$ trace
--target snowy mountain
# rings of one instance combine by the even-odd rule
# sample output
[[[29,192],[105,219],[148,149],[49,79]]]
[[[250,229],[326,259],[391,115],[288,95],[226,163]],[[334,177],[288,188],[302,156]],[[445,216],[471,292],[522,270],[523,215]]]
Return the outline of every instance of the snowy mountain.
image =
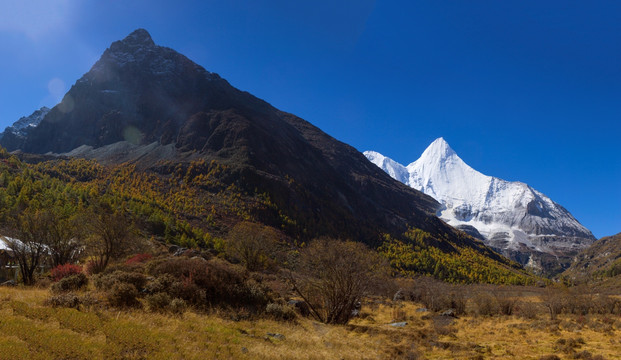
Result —
[[[30,116],[26,116],[22,117],[18,120],[11,125],[13,126],[6,127],[4,132],[0,134],[0,139],[8,132],[18,136],[24,137],[29,129],[36,127],[42,120],[46,116],[50,109],[44,106],[40,109],[33,112]]]
[[[546,274],[554,274],[569,266],[572,256],[595,241],[594,236],[565,209],[540,192],[521,182],[511,182],[483,174],[468,166],[455,152],[442,137],[434,141],[423,153],[419,159],[406,167],[376,152],[368,151],[364,153],[367,158],[394,178],[433,197],[443,205],[437,215],[449,224],[483,240],[488,245],[522,264],[537,269]]]

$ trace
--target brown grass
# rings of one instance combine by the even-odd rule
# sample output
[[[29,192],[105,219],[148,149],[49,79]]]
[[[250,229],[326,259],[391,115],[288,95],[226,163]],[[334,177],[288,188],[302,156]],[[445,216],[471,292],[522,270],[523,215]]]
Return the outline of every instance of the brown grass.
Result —
[[[347,325],[335,326],[322,324],[301,317],[295,322],[281,322],[265,319],[253,321],[233,321],[228,313],[214,312],[210,314],[187,312],[181,317],[138,310],[83,310],[44,307],[44,299],[50,295],[46,290],[23,288],[0,288],[0,359],[102,359],[106,358],[153,359],[422,359],[538,359],[555,355],[562,359],[568,359],[588,353],[608,359],[618,359],[621,352],[621,317],[609,315],[560,315],[554,322],[544,313],[533,319],[512,315],[443,317],[435,313],[416,311],[423,305],[406,301],[395,303],[386,299],[377,298],[366,300],[361,315]],[[389,325],[394,320],[407,321],[406,327],[396,327]],[[536,297],[522,296],[519,301],[534,302]],[[267,334],[283,334],[284,338]]]

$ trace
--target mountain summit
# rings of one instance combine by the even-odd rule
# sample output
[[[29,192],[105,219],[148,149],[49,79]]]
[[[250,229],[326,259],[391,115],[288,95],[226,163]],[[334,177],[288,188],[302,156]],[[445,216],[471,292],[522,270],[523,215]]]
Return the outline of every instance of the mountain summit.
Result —
[[[216,74],[211,73],[175,51],[155,44],[146,30],[138,29],[122,40],[113,42],[91,69],[74,84],[58,105],[53,108],[39,126],[33,129],[19,148],[25,152],[40,153],[64,153],[83,145],[95,148],[123,141],[136,145],[149,144],[155,142],[165,145],[173,143],[182,146],[188,146],[194,132],[190,128],[182,129],[192,115],[215,109],[221,110],[236,107],[236,103],[247,102],[247,106],[256,107],[263,103],[257,99],[241,99],[245,97]],[[1,143],[10,150],[16,149],[9,144]]]
[[[125,39],[116,42],[112,44],[111,48],[112,48],[120,43],[131,46],[143,46],[154,47],[155,44],[147,30],[140,28],[134,31],[128,35]]]
[[[456,154],[450,146],[444,139],[445,138],[440,137],[432,142],[426,149],[421,156],[421,158],[435,159],[441,161],[450,157]]]
[[[156,45],[147,31],[139,28],[122,40],[113,42],[91,69],[74,84],[64,97],[19,144],[0,142],[10,150],[20,149],[25,153],[48,154],[61,154],[98,160],[106,164],[133,163],[138,170],[165,177],[195,163],[218,164],[217,180],[242,192],[251,198],[269,199],[270,208],[254,215],[254,219],[285,229],[293,237],[304,239],[325,235],[354,239],[376,245],[383,240],[382,234],[403,235],[411,226],[459,242],[460,235],[433,215],[441,205],[430,197],[393,180],[352,147],[336,140],[302,119],[274,108],[266,102],[236,88],[216,74],[208,71],[172,49]],[[211,183],[216,174],[200,174]],[[202,168],[193,166],[195,172]]]
[[[437,214],[449,224],[482,239],[487,245],[500,251],[505,255],[525,265],[531,266],[548,274],[556,273],[569,266],[572,256],[595,241],[591,232],[584,227],[565,209],[540,192],[521,182],[511,182],[483,174],[473,169],[464,162],[442,137],[434,141],[414,163],[404,166],[378,153],[369,151],[364,153],[367,158],[394,178],[411,187],[430,195],[443,205]]]

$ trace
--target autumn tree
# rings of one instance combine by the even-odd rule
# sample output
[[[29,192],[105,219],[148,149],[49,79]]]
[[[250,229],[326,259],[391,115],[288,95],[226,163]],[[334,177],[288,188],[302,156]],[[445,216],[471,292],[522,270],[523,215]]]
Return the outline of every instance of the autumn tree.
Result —
[[[45,242],[48,247],[53,266],[56,266],[75,262],[83,249],[83,243],[77,227],[76,221],[68,216],[63,216],[59,210],[43,211],[41,218],[42,224],[47,230]]]
[[[350,241],[343,241],[327,238],[315,240],[307,247],[302,249],[294,271],[289,274],[295,292],[307,302],[313,317],[322,322],[332,324],[346,324],[353,315],[353,311],[362,298],[375,288],[379,284],[387,280],[388,268],[384,260],[375,252],[369,249],[362,243]]]
[[[18,263],[22,279],[25,285],[32,285],[35,281],[35,273],[41,264],[43,259],[48,253],[47,239],[48,235],[48,216],[47,212],[28,210],[15,217],[9,224],[5,232],[11,235],[1,238],[12,252],[15,258]]]
[[[112,259],[118,258],[131,252],[138,242],[138,239],[134,236],[134,228],[127,215],[119,211],[115,211],[100,208],[97,212],[89,212],[85,221],[85,230],[89,232],[86,236],[87,253],[91,256],[91,266],[90,270],[94,273],[98,273],[104,270]]]
[[[228,234],[226,251],[228,256],[239,261],[250,271],[257,271],[266,269],[275,263],[283,252],[283,245],[282,236],[276,229],[263,225],[244,221],[237,224],[233,228]]]

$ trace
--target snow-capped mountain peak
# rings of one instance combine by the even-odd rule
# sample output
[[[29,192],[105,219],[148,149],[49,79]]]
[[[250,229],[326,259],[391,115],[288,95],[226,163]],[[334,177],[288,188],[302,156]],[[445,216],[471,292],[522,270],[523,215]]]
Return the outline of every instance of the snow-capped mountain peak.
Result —
[[[429,160],[443,160],[457,155],[455,152],[445,140],[444,138],[440,137],[432,142],[426,149],[422,154],[420,159]]]
[[[587,246],[595,240],[592,234],[583,226],[564,208],[523,182],[511,182],[483,174],[473,169],[462,160],[443,138],[438,138],[429,145],[420,158],[406,167],[376,152],[368,151],[364,153],[367,158],[394,178],[433,197],[444,206],[437,215],[449,224],[482,238],[487,244],[501,251],[505,254],[524,264],[530,261],[533,253],[537,253],[539,258],[549,256],[558,258],[566,257]]]

